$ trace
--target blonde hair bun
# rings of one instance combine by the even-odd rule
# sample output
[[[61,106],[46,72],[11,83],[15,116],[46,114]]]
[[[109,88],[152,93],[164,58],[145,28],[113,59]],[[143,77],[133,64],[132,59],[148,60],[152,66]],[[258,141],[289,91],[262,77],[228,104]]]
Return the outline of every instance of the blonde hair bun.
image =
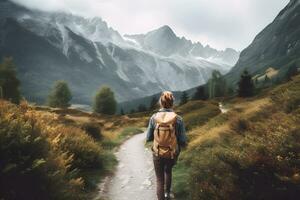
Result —
[[[166,91],[162,92],[162,93],[160,97],[160,102],[159,100],[161,107],[165,108],[169,109],[167,108],[172,108],[173,106],[174,101],[175,99],[173,93],[169,91]]]

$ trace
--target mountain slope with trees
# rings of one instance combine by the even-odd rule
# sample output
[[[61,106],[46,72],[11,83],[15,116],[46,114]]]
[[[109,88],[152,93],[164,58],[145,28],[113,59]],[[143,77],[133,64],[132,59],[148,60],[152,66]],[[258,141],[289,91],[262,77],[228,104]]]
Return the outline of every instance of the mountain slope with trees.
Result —
[[[283,78],[291,65],[297,65],[299,68],[300,62],[300,0],[290,0],[289,4],[280,12],[273,22],[269,24],[266,28],[259,33],[248,47],[241,52],[240,57],[237,63],[226,76],[229,83],[236,84],[241,73],[246,69],[253,75],[263,75],[268,68],[271,67],[279,71],[279,79]]]
[[[167,90],[184,90],[205,83],[210,76],[212,70],[216,69],[223,73],[227,72],[232,65],[225,64],[219,61],[230,58],[232,53],[237,58],[238,52],[232,50],[218,51],[212,48],[202,48],[205,53],[196,53],[192,55],[180,54],[175,51],[168,55],[161,55],[153,49],[145,49],[122,36],[116,31],[108,26],[101,18],[86,18],[62,12],[44,12],[23,7],[8,0],[0,0],[0,60],[6,56],[12,56],[15,60],[18,77],[21,82],[21,91],[29,101],[44,103],[53,83],[58,80],[66,80],[73,94],[72,103],[91,105],[92,99],[100,85],[108,85],[115,93],[118,102],[139,98],[157,93],[163,88]],[[173,42],[167,40],[171,33],[157,30],[151,35],[159,41],[164,41],[164,45],[168,45]],[[150,40],[151,45],[156,47],[156,40]],[[184,40],[186,44],[190,44],[189,49],[193,46],[190,41]],[[175,34],[175,41],[182,41]],[[217,60],[209,60],[210,57],[216,57]],[[198,56],[204,56],[204,59],[199,59]],[[181,79],[179,83],[176,79]]]

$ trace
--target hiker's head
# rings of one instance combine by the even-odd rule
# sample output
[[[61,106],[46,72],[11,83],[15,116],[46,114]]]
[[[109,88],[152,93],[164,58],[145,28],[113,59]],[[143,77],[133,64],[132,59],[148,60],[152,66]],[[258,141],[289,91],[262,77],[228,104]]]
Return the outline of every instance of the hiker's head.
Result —
[[[161,107],[164,108],[168,109],[173,107],[173,103],[175,99],[172,93],[173,92],[167,91],[163,91],[165,92],[161,92],[163,93],[161,94],[159,102]]]

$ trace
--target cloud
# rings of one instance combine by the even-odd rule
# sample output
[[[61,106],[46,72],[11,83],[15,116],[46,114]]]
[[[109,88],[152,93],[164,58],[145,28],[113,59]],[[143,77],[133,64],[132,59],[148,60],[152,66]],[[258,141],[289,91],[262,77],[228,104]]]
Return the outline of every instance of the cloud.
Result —
[[[172,27],[175,32],[180,36],[184,36],[189,39],[203,43],[221,49],[230,47],[241,50],[251,43],[255,36],[259,32],[274,19],[279,12],[290,0],[198,0],[49,0],[42,2],[39,0],[12,0],[31,8],[40,9],[46,11],[66,11],[88,17],[95,16],[99,16],[108,22],[109,25],[123,34],[127,34],[144,33],[166,24]]]

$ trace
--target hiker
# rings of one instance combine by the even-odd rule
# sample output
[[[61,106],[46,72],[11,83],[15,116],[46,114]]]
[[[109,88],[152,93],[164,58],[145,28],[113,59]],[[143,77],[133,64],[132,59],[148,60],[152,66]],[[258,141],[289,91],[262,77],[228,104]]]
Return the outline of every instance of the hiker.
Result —
[[[172,167],[175,165],[180,152],[181,147],[186,146],[187,141],[185,131],[185,129],[182,118],[174,112],[172,108],[175,99],[172,93],[168,91],[164,91],[161,95],[159,100],[160,108],[158,112],[152,115],[150,119],[149,124],[147,131],[147,135],[146,142],[153,141],[153,145],[152,147],[154,167],[156,176],[157,184],[157,196],[158,200],[170,199],[170,193],[172,178]]]

